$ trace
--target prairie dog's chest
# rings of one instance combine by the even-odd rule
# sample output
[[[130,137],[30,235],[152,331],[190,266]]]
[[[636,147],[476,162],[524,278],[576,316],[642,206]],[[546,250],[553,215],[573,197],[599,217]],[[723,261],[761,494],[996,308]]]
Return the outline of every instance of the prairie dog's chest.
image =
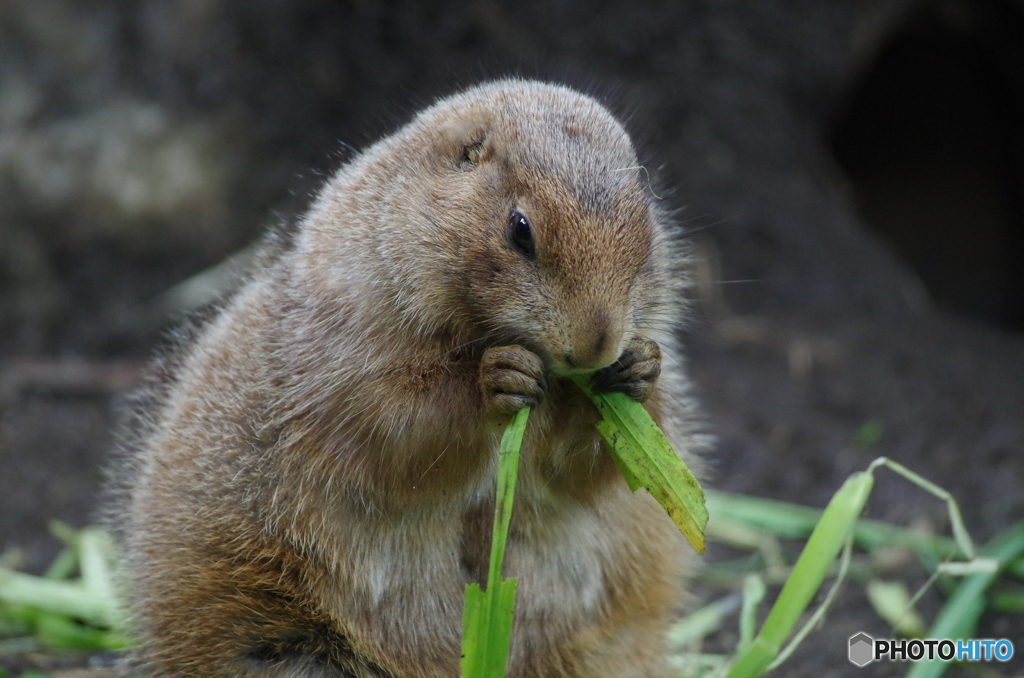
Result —
[[[441,598],[460,593],[467,582],[485,582],[491,547],[494,514],[495,468],[491,468],[459,498],[451,498],[431,506],[422,506],[397,516],[367,516],[338,527],[347,534],[339,544],[344,570],[352,576],[352,590],[372,605],[399,597],[407,600],[411,597]],[[594,600],[603,569],[612,549],[601,503],[583,503],[550,484],[550,462],[529,458],[521,460],[510,532],[506,550],[504,576],[518,577],[525,593],[567,587],[587,606]]]
[[[490,529],[480,530],[473,525],[493,521],[493,488],[487,496],[476,495],[477,503],[464,504],[461,515],[451,507],[379,525],[363,534],[359,544],[352,541],[346,571],[324,580],[320,592],[332,615],[347,629],[353,646],[369,654],[382,656],[412,648],[432,647],[444,656],[457,657],[461,634],[464,589],[468,582],[486,580],[486,564],[490,549]],[[503,576],[518,578],[515,623],[519,629],[574,628],[598,614],[607,595],[604,584],[614,551],[599,514],[580,506],[530,506],[525,497],[507,545]],[[527,636],[520,631],[513,635],[522,643]],[[451,666],[437,675],[449,675]]]

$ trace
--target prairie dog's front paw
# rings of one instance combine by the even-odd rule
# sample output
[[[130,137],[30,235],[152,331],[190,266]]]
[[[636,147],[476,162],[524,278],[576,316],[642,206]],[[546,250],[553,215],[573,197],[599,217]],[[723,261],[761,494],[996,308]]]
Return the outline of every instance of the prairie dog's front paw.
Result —
[[[657,342],[641,337],[634,337],[615,363],[595,373],[592,380],[592,388],[597,392],[622,392],[640,402],[644,402],[653,393],[655,384],[660,374],[661,353]]]
[[[543,360],[534,353],[518,345],[491,347],[485,351],[480,364],[479,383],[485,402],[485,407],[489,413],[510,416],[525,407],[536,405],[545,393],[544,372]]]

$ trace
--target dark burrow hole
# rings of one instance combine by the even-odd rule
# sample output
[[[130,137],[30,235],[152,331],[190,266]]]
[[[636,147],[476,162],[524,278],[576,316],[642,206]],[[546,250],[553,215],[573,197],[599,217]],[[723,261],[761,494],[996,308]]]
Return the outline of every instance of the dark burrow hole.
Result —
[[[1024,331],[1024,7],[1009,0],[933,0],[923,3],[888,40],[856,86],[832,132],[832,146],[838,160],[852,182],[862,217],[915,269],[935,302],[941,307],[1018,331]]]

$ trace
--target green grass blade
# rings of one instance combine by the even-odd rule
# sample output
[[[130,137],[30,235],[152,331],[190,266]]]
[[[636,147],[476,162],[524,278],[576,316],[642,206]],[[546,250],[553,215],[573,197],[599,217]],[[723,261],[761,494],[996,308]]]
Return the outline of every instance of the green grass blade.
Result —
[[[741,655],[752,643],[756,626],[756,611],[766,593],[766,586],[763,578],[758,574],[752,574],[745,578],[742,591],[742,605],[739,622],[740,638],[737,650]]]
[[[95,627],[76,622],[66,615],[46,612],[40,612],[36,620],[36,635],[43,644],[49,647],[59,649],[96,650],[112,649],[108,637],[108,633]]]
[[[501,580],[501,569],[503,561],[510,519],[512,514],[515,484],[517,480],[520,448],[530,410],[529,406],[521,410],[513,417],[504,434],[499,449],[495,513],[492,537],[492,546],[488,574],[488,588]]]
[[[518,474],[519,452],[530,409],[525,407],[515,415],[503,435],[499,449],[494,522],[486,591],[482,591],[477,583],[466,585],[464,597],[463,628],[460,668],[463,678],[501,678],[504,674],[508,653],[517,582],[516,578],[500,579],[513,503],[514,489]]]
[[[68,615],[98,626],[107,626],[109,622],[109,609],[111,601],[97,598],[81,584],[63,580],[51,580],[8,570],[0,570],[0,601],[36,607],[48,611]]]
[[[986,606],[985,591],[998,575],[997,572],[969,576],[962,581],[940,612],[928,634],[929,639],[968,639],[973,636],[977,621]],[[981,555],[998,560],[1002,566],[1024,552],[1024,523],[1018,523],[996,537],[981,550]],[[939,678],[949,664],[940,660],[926,660],[915,663],[907,674],[907,678]]]
[[[901,581],[888,581],[875,578],[868,581],[866,587],[866,592],[869,603],[879,617],[884,621],[898,634],[905,637],[918,638],[924,638],[926,631],[924,622],[914,607],[914,603],[905,583]]]
[[[715,521],[736,523],[786,539],[804,539],[811,533],[824,511],[820,509],[773,500],[712,490],[706,490],[707,503]],[[869,551],[884,547],[904,546],[918,553],[943,560],[961,554],[954,539],[935,535],[929,535],[875,520],[859,519],[854,528],[854,538],[857,545]]]
[[[485,656],[485,676],[499,678],[504,675],[507,662],[517,585],[517,578],[510,578],[495,582],[493,596],[489,604],[490,608],[488,650]]]
[[[112,564],[114,547],[110,534],[98,528],[84,528],[79,535],[79,563],[84,587],[96,601],[105,603],[105,626],[120,627],[124,621],[117,601]]]
[[[989,608],[994,611],[1018,614],[1024,614],[1024,592],[1004,592],[995,594],[991,598]]]
[[[53,580],[62,580],[70,577],[78,563],[78,556],[74,549],[69,547],[63,549],[47,569],[42,577]]]
[[[478,584],[467,584],[464,593],[463,627],[462,631],[460,668],[463,676],[467,677],[483,675],[480,666],[487,642],[487,631],[486,606],[483,592]]]
[[[589,374],[571,378],[594,403],[603,419],[596,427],[632,491],[643,486],[666,511],[689,542],[698,553],[704,553],[705,547],[704,531],[708,518],[703,490],[694,476],[674,451],[662,432],[641,404],[621,393],[594,393],[589,384]]]
[[[730,595],[715,601],[685,616],[670,627],[665,636],[668,646],[676,650],[681,650],[701,640],[720,629],[725,618],[736,610],[740,603],[740,597],[737,593]]]
[[[826,508],[757,636],[728,673],[727,678],[755,678],[763,673],[775,658],[782,644],[820,586],[829,567],[838,554],[850,529],[863,509],[873,484],[873,478],[870,474],[859,472],[852,475],[836,493]]]
[[[110,535],[98,528],[87,528],[77,531],[55,520],[51,525],[51,531],[68,545],[41,578],[0,568],[0,633],[8,626],[21,626],[23,632],[30,633],[44,646],[58,649],[101,650],[121,649],[129,643],[122,631],[123,619],[113,580],[114,549]],[[81,570],[81,578],[74,580],[67,579],[76,566]]]
[[[608,449],[612,450],[616,448],[618,437],[621,434],[619,429],[614,423],[603,419],[595,425]],[[634,492],[642,487],[642,484],[633,474],[628,465],[624,463],[618,454],[611,454],[612,458],[618,468],[623,476],[630,490]]]

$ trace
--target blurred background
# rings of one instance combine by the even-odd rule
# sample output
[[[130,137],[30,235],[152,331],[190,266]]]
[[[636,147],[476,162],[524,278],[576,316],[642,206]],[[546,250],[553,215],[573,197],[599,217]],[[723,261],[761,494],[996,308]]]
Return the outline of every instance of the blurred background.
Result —
[[[982,541],[1024,515],[1024,2],[1020,0],[667,0],[663,2],[313,0],[0,0],[0,547],[31,571],[40,571],[60,547],[45,529],[54,517],[80,527],[91,520],[121,403],[176,315],[202,304],[245,259],[245,247],[268,227],[296,219],[329,172],[439,96],[492,76],[519,75],[560,81],[595,95],[625,120],[665,202],[696,245],[695,306],[685,338],[696,392],[718,443],[710,464],[713,487],[822,506],[848,475],[884,453],[952,491],[974,536]],[[889,636],[857,587],[849,586],[815,641],[800,649],[787,676],[863,675],[846,661],[846,639],[858,631]],[[881,471],[867,514],[935,531],[948,529],[944,504]],[[985,615],[978,636],[1018,640],[1017,672],[1024,666],[1024,626],[1019,615]],[[920,604],[928,619],[942,599],[932,595]]]

